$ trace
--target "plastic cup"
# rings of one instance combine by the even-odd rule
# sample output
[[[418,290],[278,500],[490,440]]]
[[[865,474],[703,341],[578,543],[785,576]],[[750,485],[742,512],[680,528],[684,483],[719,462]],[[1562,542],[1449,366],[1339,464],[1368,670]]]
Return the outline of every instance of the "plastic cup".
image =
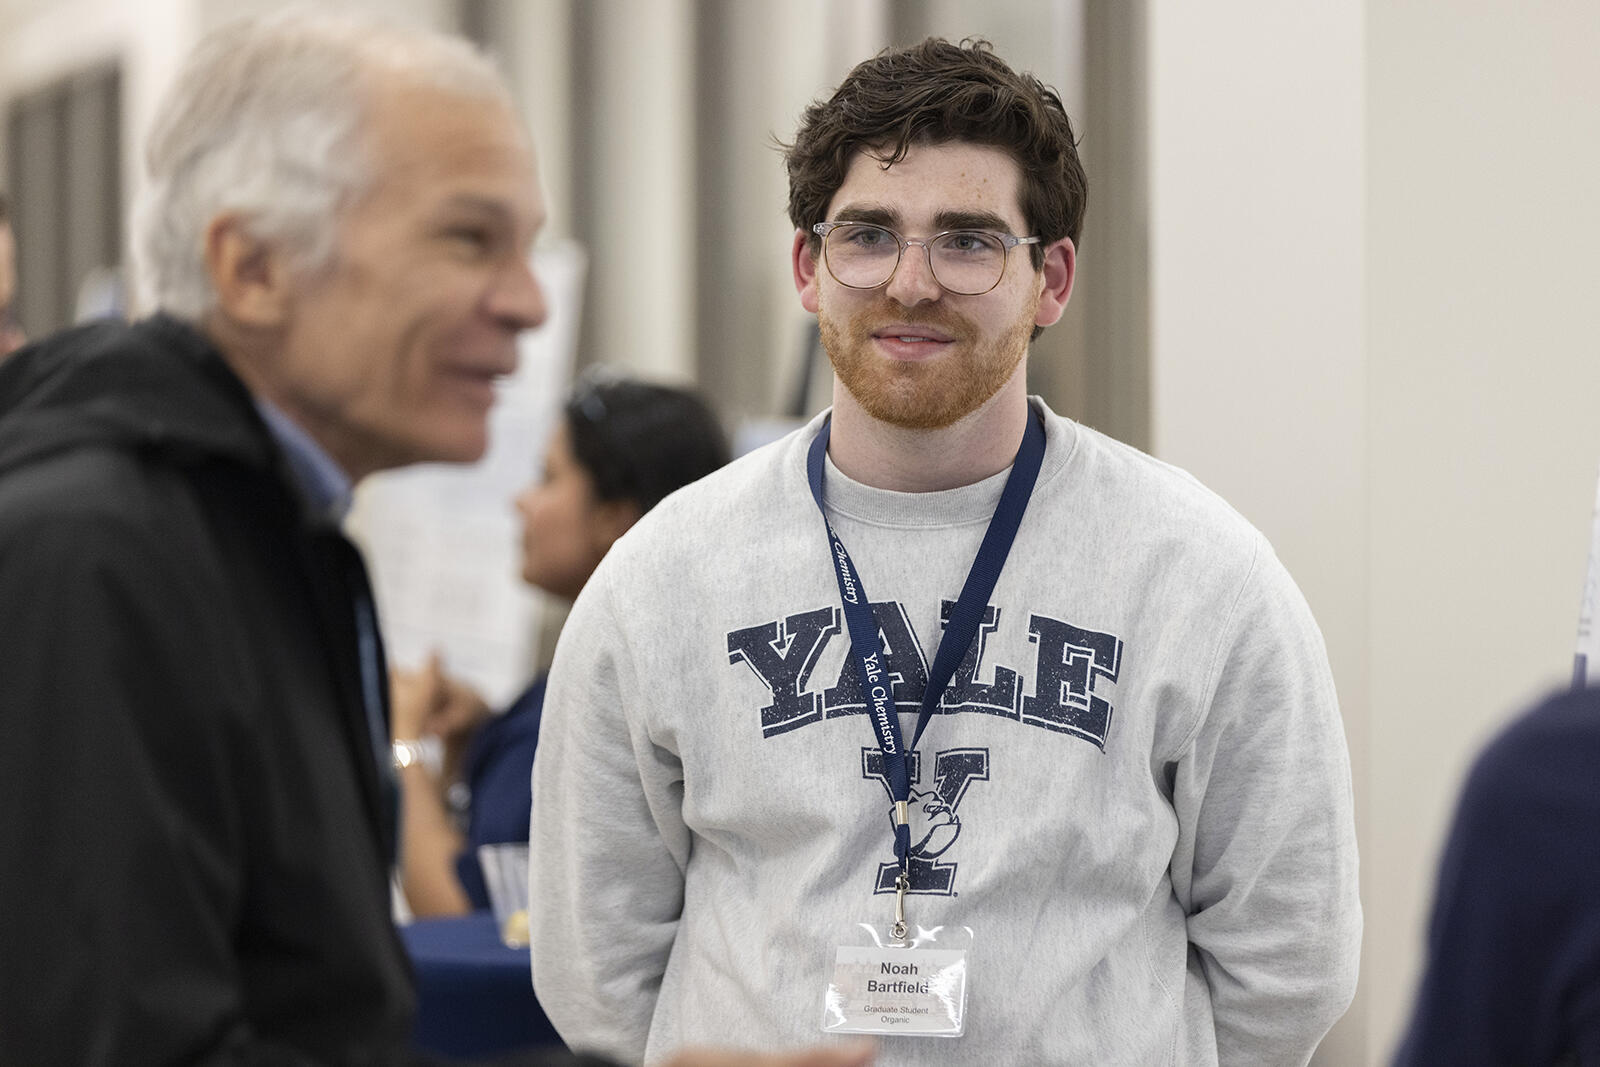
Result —
[[[528,879],[529,849],[527,844],[486,844],[478,848],[477,855],[485,880],[492,909],[502,942],[508,947],[523,948],[529,944],[528,909]]]

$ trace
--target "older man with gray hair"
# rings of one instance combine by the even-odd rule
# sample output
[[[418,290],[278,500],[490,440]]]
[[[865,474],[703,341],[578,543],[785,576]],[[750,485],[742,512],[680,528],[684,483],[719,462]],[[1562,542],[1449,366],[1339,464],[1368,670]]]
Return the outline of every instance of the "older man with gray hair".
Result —
[[[531,148],[495,71],[463,42],[390,26],[298,16],[231,26],[202,41],[178,76],[149,137],[136,243],[155,316],[132,325],[98,324],[48,338],[0,364],[0,737],[0,960],[0,1061],[8,1063],[391,1062],[403,1056],[413,1007],[412,978],[386,909],[395,820],[381,661],[361,559],[337,528],[354,480],[414,460],[470,460],[483,453],[495,379],[515,369],[517,333],[546,317],[527,253],[543,218]]]
[[[0,867],[0,1062],[22,1064],[405,1063],[414,1001],[409,968],[387,911],[396,822],[382,656],[362,559],[338,528],[354,482],[373,472],[423,460],[470,461],[483,453],[496,380],[516,367],[515,337],[547,314],[528,254],[544,218],[531,147],[499,77],[466,43],[376,22],[295,14],[229,26],[204,40],[187,61],[150,134],[137,231],[142,274],[157,313],[139,323],[90,325],[40,341],[0,365]],[[865,1052],[836,1050],[795,1060],[824,1067],[864,1062]]]

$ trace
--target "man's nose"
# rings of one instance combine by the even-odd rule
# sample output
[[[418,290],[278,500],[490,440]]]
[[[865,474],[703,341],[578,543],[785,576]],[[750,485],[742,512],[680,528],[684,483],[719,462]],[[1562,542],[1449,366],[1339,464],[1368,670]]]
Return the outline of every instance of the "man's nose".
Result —
[[[533,328],[543,324],[549,315],[545,294],[528,257],[522,256],[505,270],[491,295],[490,311],[499,318],[519,329]]]
[[[944,292],[932,272],[929,251],[922,241],[908,241],[902,252],[899,263],[886,288],[886,294],[899,303],[907,307],[939,299]]]

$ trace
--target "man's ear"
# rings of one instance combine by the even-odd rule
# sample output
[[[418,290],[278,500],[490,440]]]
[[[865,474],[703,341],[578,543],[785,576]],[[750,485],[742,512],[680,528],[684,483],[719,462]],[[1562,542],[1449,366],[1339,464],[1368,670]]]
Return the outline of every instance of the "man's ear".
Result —
[[[1046,247],[1043,271],[1043,285],[1036,312],[1035,325],[1043,327],[1052,325],[1060,319],[1069,301],[1075,277],[1075,246],[1070,238],[1063,238]]]
[[[204,233],[204,259],[220,313],[240,326],[260,329],[280,326],[289,313],[292,290],[292,275],[287,258],[280,247],[253,234],[244,219],[236,215],[222,215],[212,220]]]
[[[794,281],[802,306],[805,310],[814,314],[818,311],[818,302],[817,285],[818,265],[812,250],[811,236],[805,231],[797,229],[794,236],[791,254]]]

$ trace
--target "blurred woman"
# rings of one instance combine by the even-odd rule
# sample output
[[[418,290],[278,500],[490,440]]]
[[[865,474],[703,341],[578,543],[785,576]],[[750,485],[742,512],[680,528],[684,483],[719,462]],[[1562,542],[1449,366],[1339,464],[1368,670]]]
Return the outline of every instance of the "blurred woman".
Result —
[[[696,396],[682,390],[625,380],[582,385],[569,399],[547,449],[542,477],[515,500],[523,522],[523,580],[568,602],[575,598],[613,543],[647,511],[674,490],[713,471],[729,459],[728,445],[714,415]],[[415,916],[460,914],[490,906],[475,850],[486,843],[526,842],[531,808],[530,778],[546,682],[542,674],[501,716],[492,716],[472,689],[445,674],[435,656],[421,671],[393,675],[391,719],[398,752],[407,752],[424,737],[438,737],[443,745],[442,767],[430,768],[425,760],[403,760],[399,771],[402,787],[401,887]]]
[[[0,192],[0,360],[25,344],[25,339],[14,318],[12,304],[15,293],[16,279],[15,259],[16,255],[15,239],[10,223],[9,206],[4,194]]]

